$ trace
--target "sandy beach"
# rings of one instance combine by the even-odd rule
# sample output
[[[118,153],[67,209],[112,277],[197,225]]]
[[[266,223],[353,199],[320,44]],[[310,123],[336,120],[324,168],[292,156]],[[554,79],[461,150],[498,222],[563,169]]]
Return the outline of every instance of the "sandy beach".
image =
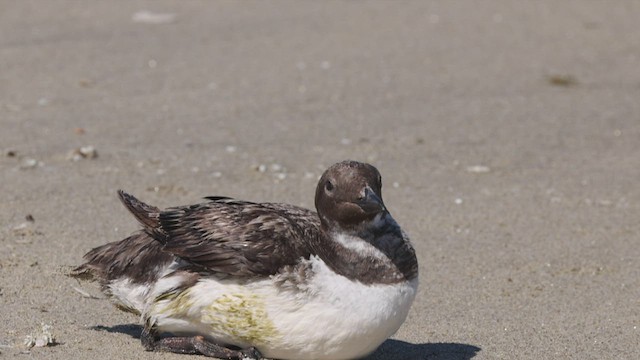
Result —
[[[224,195],[248,200],[285,202],[311,208],[317,179],[326,167],[345,158],[373,163],[382,173],[385,204],[412,239],[420,262],[420,290],[406,323],[369,360],[564,359],[640,359],[640,35],[640,1],[354,1],[350,2],[244,1],[22,1],[0,1],[0,357],[22,359],[188,359],[182,355],[144,352],[137,317],[116,310],[94,284],[81,283],[64,275],[93,247],[123,238],[139,227],[117,199],[116,191],[121,188],[158,207],[196,203],[208,195]],[[30,334],[37,341],[43,325],[50,326],[56,344],[29,348],[22,344]]]

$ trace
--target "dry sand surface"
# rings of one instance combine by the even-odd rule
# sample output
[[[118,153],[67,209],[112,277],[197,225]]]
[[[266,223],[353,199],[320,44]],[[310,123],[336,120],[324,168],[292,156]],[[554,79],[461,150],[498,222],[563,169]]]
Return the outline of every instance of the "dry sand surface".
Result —
[[[640,1],[423,1],[407,2],[9,1],[0,2],[0,356],[21,359],[186,359],[180,355],[145,352],[139,343],[137,318],[115,310],[93,284],[79,283],[63,274],[94,246],[123,238],[138,226],[116,198],[116,189],[125,189],[151,204],[166,206],[194,203],[206,195],[225,195],[258,201],[279,201],[312,207],[316,179],[329,164],[347,158],[369,161],[382,171],[386,204],[413,239],[420,260],[420,292],[403,328],[370,359],[640,359]],[[58,345],[26,349],[22,344],[26,336],[40,331],[41,324],[51,325]]]

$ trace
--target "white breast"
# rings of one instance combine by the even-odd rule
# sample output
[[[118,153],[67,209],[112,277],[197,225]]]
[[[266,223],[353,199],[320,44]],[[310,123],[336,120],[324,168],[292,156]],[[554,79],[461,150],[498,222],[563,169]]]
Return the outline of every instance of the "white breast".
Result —
[[[206,334],[217,341],[242,346],[255,345],[266,357],[285,359],[352,359],[362,357],[373,351],[386,339],[395,333],[404,321],[415,296],[418,283],[417,278],[409,282],[394,284],[365,285],[336,274],[317,257],[312,257],[310,261],[315,274],[304,291],[284,290],[275,286],[272,279],[267,279],[242,286],[213,279],[204,279],[192,287],[184,296],[148,305],[144,315],[152,319],[161,331]]]
[[[285,307],[269,309],[275,314],[273,318],[278,328],[288,332],[283,342],[292,349],[275,349],[272,356],[276,358],[303,359],[352,359],[364,356],[375,350],[381,343],[396,332],[405,320],[416,293],[418,282],[417,278],[408,283],[365,285],[338,275],[330,269],[319,258],[311,258],[313,269],[316,274],[310,285],[310,295],[297,311],[288,311]]]

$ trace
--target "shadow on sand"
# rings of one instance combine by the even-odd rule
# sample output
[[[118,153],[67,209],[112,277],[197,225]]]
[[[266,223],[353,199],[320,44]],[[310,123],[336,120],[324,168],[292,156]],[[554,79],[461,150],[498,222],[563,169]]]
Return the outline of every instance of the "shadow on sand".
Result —
[[[414,344],[402,341],[390,339],[383,343],[373,354],[366,358],[366,360],[468,360],[472,358],[481,350],[479,347],[467,344],[451,343],[436,343]],[[128,335],[139,340],[142,330],[142,326],[135,324],[123,324],[112,326],[113,327],[99,325],[89,328],[95,331],[104,331],[112,333],[120,333]]]
[[[474,357],[482,348],[468,344],[450,343],[434,343],[414,344],[402,341],[390,339],[383,343],[373,354],[366,358],[366,360],[468,360]]]
[[[139,339],[141,335],[142,331],[142,326],[135,324],[120,324],[122,325],[117,325],[109,327],[109,326],[98,325],[88,328],[95,331],[103,331],[111,333],[119,333],[128,335],[134,338]]]

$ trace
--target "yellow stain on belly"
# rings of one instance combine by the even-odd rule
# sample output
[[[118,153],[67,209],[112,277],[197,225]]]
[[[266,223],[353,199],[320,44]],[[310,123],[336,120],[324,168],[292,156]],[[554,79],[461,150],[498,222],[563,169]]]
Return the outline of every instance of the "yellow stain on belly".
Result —
[[[263,299],[255,294],[238,293],[221,295],[210,304],[194,312],[195,303],[189,289],[180,292],[164,294],[155,299],[154,308],[155,312],[185,319],[189,319],[210,326],[213,334],[225,334],[247,344],[258,345],[269,343],[281,337],[267,313]]]
[[[280,336],[272,321],[268,316],[263,299],[254,294],[248,294],[238,293],[236,294],[226,294],[218,298],[203,310],[202,321],[208,323],[216,331],[228,334],[248,344],[257,345],[269,343]]]

